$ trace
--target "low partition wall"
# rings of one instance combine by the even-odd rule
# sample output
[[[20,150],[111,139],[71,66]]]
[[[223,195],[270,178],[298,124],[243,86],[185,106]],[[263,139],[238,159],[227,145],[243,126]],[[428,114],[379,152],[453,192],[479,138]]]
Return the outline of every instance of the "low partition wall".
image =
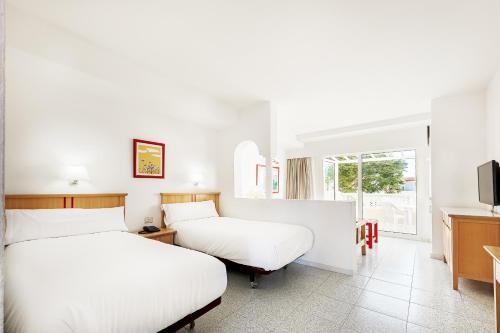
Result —
[[[224,216],[246,219],[302,225],[311,229],[314,234],[314,244],[312,250],[296,261],[300,263],[324,269],[349,274],[353,274],[355,267],[355,232],[356,206],[355,202],[345,201],[280,200],[262,199],[250,199],[228,198],[224,193],[221,197],[221,211]]]

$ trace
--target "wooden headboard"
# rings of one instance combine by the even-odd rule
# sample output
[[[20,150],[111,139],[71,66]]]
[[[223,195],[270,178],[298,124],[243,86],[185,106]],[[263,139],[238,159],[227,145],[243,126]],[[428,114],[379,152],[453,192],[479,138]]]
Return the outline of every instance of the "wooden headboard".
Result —
[[[161,204],[174,203],[198,202],[203,201],[207,201],[211,200],[214,201],[217,212],[220,214],[219,207],[219,202],[220,192],[208,192],[204,193],[161,193]],[[164,218],[164,213],[161,209],[161,223],[162,227],[165,227]]]
[[[49,194],[5,195],[5,209],[45,209],[68,208],[107,208],[125,206],[125,201],[126,193],[111,193],[107,194]]]

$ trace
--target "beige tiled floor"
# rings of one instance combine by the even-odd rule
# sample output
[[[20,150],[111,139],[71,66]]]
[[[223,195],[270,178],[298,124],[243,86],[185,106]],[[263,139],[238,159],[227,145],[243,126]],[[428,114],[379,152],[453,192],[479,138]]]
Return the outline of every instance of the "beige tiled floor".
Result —
[[[367,257],[358,257],[358,273],[353,277],[296,264],[290,265],[288,269],[258,278],[258,289],[250,289],[247,275],[232,271],[228,271],[228,286],[221,305],[196,321],[196,327],[193,332],[399,332],[494,332],[493,289],[489,284],[460,280],[459,292],[451,289],[451,277],[446,264],[429,258],[430,244],[383,237],[377,248],[368,252]]]

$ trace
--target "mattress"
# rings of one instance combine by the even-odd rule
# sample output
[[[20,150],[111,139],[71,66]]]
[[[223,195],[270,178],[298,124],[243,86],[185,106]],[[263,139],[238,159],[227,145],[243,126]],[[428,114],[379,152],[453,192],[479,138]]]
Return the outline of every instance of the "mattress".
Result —
[[[213,217],[211,218],[181,221],[169,225],[178,231],[175,238],[175,243],[183,247],[203,252],[213,256],[226,259],[241,264],[261,268],[267,271],[277,270],[288,264],[304,254],[312,248],[313,242],[313,232],[304,226],[280,223],[246,220],[224,217]]]
[[[162,243],[125,232],[112,231],[93,234],[34,240],[12,244],[5,249],[5,332],[156,332],[174,323],[208,304],[222,295],[226,287],[226,271],[224,265],[218,260],[205,254]]]

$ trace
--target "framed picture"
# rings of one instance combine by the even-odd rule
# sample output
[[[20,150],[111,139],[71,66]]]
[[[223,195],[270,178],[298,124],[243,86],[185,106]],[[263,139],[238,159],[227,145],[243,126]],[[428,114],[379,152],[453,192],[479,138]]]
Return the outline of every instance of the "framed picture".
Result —
[[[256,183],[257,187],[261,187],[265,192],[265,184],[266,166],[262,164],[257,164],[256,167]],[[276,166],[272,166],[272,193],[277,194],[275,193],[279,193],[280,182],[279,178],[280,174],[280,167]]]
[[[133,164],[134,170],[133,178],[157,178],[164,179],[165,162],[165,144],[137,139],[133,139],[133,156],[134,160]]]

